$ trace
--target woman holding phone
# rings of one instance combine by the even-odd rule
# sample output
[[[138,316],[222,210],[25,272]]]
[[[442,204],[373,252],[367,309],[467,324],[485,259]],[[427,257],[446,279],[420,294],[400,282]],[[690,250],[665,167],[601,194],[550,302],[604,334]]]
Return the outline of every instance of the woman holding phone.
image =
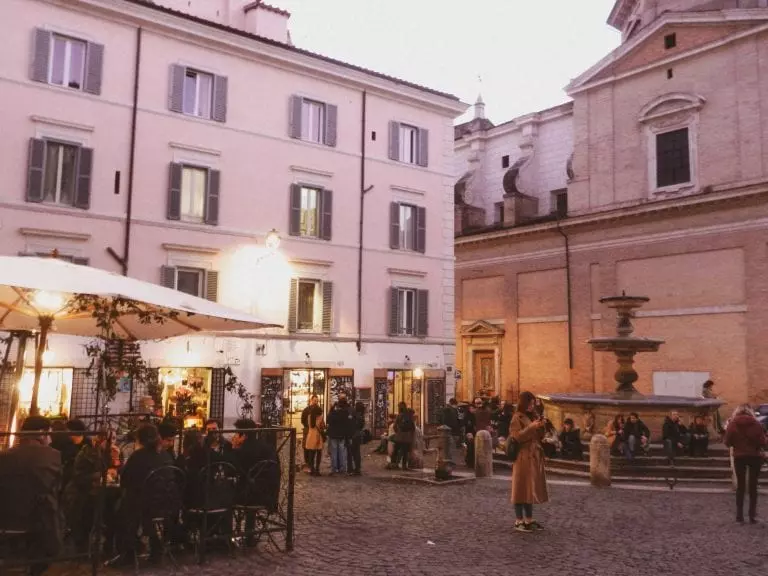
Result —
[[[518,445],[518,454],[512,470],[512,479],[511,500],[515,508],[515,531],[530,532],[544,529],[541,524],[533,520],[533,505],[548,502],[548,495],[544,465],[544,456],[541,441],[545,433],[545,419],[535,413],[535,396],[527,391],[520,394],[517,408],[510,425],[510,436]]]

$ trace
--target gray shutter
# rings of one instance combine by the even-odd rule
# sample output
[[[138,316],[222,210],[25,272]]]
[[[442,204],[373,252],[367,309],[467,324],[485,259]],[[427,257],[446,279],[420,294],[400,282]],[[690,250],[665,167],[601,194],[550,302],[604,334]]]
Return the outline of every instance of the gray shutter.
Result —
[[[296,332],[297,328],[298,306],[298,286],[299,282],[298,278],[292,278],[290,284],[288,309],[288,332]]]
[[[176,268],[171,266],[161,266],[161,285],[168,288],[175,289],[176,287]]]
[[[400,159],[400,144],[399,140],[400,136],[400,124],[394,121],[390,121],[389,126],[389,159],[399,161]]]
[[[416,210],[416,243],[415,241],[416,250],[421,253],[425,253],[426,245],[426,208],[422,207],[418,207]]]
[[[299,96],[293,95],[290,99],[289,124],[289,134],[291,138],[300,139],[302,134],[302,111],[303,99]]]
[[[218,271],[208,270],[206,273],[205,283],[206,281],[205,294],[205,298],[211,301],[217,302],[218,296],[218,283],[219,275]]]
[[[220,190],[220,171],[216,170],[208,170],[208,177],[206,199],[204,210],[204,223],[217,226],[219,218]]]
[[[212,116],[214,120],[222,123],[226,122],[227,112],[228,84],[228,78],[223,76],[214,76],[213,101],[213,111]]]
[[[170,68],[170,84],[169,105],[169,109],[174,112],[183,113],[184,91],[184,82],[186,71],[186,67],[176,64],[172,64]]]
[[[399,303],[399,289],[395,287],[391,287],[390,290],[389,324],[389,335],[394,336],[399,335],[400,316]]]
[[[428,334],[428,290],[416,290],[416,335],[420,337],[426,337]]]
[[[96,95],[101,95],[103,67],[103,63],[104,45],[93,43],[88,43],[87,47],[85,80],[83,90],[88,93]]]
[[[324,240],[332,240],[332,223],[333,201],[333,194],[331,190],[324,189],[318,192],[321,194],[320,211],[320,238]]]
[[[43,189],[46,148],[46,141],[32,138],[29,142],[28,173],[28,178],[26,196],[26,201],[31,202],[42,202],[44,193]]]
[[[396,202],[392,202],[390,205],[390,247],[393,249],[400,249],[400,231],[399,220],[400,204]]]
[[[323,334],[331,334],[332,330],[332,323],[333,315],[332,317],[333,303],[333,282],[322,282],[322,289],[323,306],[322,311],[322,330]]]
[[[77,179],[74,203],[75,207],[86,210],[90,208],[91,184],[91,179],[93,163],[93,150],[89,148],[79,148],[78,153],[78,166]]]
[[[31,70],[31,79],[34,81],[47,83],[49,76],[49,68],[51,45],[52,34],[48,31],[41,29],[36,29],[34,33],[34,41]]]
[[[168,201],[167,208],[167,220],[181,220],[181,190],[182,174],[183,168],[181,164],[177,163],[171,163],[169,171]]]
[[[417,162],[419,166],[426,167],[428,166],[429,132],[429,131],[425,129],[418,129],[418,149]]]
[[[325,104],[325,145],[332,147],[337,146],[337,120],[338,110],[337,105]]]
[[[301,218],[301,185],[297,184],[292,184],[290,188],[289,225],[289,235],[294,236],[300,236]]]
[[[79,265],[88,266],[89,264],[89,258],[81,257],[73,257],[72,259],[72,263]]]

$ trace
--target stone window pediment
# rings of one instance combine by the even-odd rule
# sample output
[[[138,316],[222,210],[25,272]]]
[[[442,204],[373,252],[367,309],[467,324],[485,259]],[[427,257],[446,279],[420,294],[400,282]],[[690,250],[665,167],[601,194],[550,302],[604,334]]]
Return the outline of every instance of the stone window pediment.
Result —
[[[694,115],[703,107],[706,101],[702,96],[684,93],[671,93],[656,98],[644,106],[640,111],[639,120],[640,124],[651,124],[655,125],[668,124],[677,124]]]
[[[461,331],[462,336],[468,337],[475,336],[503,336],[505,332],[503,328],[482,320],[479,320],[468,326],[463,327]]]

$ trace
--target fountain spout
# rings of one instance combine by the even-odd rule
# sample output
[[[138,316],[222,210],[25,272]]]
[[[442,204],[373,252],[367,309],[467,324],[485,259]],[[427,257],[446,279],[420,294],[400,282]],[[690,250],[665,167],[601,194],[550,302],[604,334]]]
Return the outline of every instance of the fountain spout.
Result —
[[[650,300],[646,297],[628,296],[623,290],[621,296],[601,297],[600,302],[616,310],[617,320],[616,329],[618,335],[611,337],[602,337],[590,339],[588,342],[596,352],[613,352],[617,358],[618,368],[615,374],[617,384],[616,393],[631,395],[639,394],[633,385],[638,379],[638,375],[634,368],[634,357],[637,352],[656,352],[664,341],[657,339],[633,336],[634,328],[631,321],[635,314],[634,312]]]

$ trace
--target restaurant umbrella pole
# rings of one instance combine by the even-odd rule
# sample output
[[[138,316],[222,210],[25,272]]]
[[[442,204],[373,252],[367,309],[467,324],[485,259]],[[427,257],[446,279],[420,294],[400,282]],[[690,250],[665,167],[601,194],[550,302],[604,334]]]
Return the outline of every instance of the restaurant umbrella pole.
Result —
[[[39,319],[40,330],[35,354],[34,381],[30,409],[30,415],[34,416],[39,414],[38,399],[40,382],[42,373],[43,363],[43,357],[47,344],[48,332],[52,325],[53,321],[53,316],[41,316]]]
[[[4,376],[7,366],[7,359],[15,337],[18,343],[16,353],[15,370],[11,392],[11,397],[10,408],[8,412],[7,431],[11,431],[18,411],[19,395],[19,387],[23,374],[27,340],[32,336],[31,332],[25,331],[11,331],[7,344],[5,356],[0,374],[0,381]],[[8,437],[9,446],[12,441],[12,437]]]

